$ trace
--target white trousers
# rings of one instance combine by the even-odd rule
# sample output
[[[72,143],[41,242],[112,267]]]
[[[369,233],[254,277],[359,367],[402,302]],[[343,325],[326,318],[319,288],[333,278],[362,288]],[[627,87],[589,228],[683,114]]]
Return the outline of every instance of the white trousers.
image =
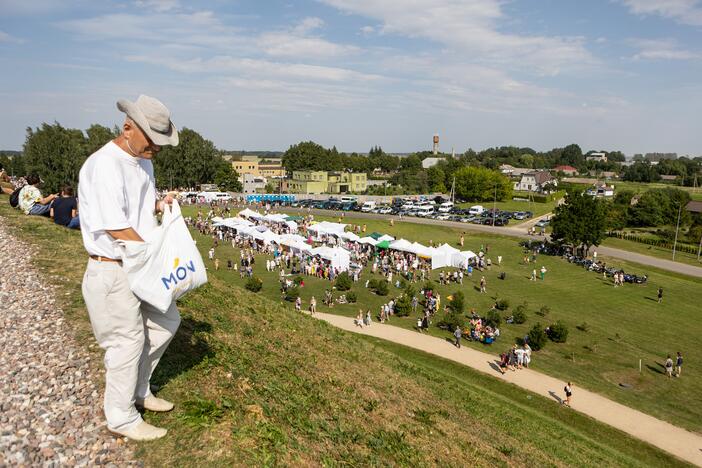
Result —
[[[100,347],[105,350],[106,385],[104,401],[104,410],[109,429],[126,430],[143,421],[135,406],[135,398],[144,398],[150,395],[149,381],[156,366],[179,326],[181,318],[174,302],[165,314],[138,299],[131,291],[126,275],[120,264],[113,262],[101,262],[90,259],[83,279],[82,290],[95,337]]]

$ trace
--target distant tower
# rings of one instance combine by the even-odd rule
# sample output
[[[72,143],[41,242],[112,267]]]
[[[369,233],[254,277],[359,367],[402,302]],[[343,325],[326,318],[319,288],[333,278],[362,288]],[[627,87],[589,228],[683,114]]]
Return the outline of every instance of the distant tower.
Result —
[[[436,134],[434,134],[433,139],[433,151],[432,149],[434,155],[437,155],[439,150],[439,137],[438,133]]]

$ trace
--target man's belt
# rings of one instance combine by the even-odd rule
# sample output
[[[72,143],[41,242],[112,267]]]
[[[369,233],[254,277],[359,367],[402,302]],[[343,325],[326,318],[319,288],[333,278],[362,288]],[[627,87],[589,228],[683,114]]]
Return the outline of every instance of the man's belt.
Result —
[[[94,255],[89,255],[90,258],[99,262],[107,262],[122,263],[122,259],[113,259],[111,258]]]

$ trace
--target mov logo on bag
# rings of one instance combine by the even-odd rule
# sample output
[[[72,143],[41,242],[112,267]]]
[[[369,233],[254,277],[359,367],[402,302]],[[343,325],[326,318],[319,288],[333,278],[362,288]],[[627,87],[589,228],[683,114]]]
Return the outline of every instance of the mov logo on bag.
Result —
[[[186,280],[189,272],[195,273],[195,266],[192,260],[184,265],[179,267],[180,261],[179,257],[174,260],[174,266],[172,271],[169,276],[165,276],[161,278],[162,282],[166,289],[166,290],[170,290],[172,286],[177,286],[179,282]]]

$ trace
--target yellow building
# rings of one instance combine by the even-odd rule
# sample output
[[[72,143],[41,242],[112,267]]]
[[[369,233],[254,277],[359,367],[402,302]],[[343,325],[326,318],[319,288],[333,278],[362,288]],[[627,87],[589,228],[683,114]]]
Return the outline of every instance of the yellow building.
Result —
[[[258,162],[237,160],[231,162],[232,166],[236,171],[239,175],[250,174],[256,176],[260,176],[259,171]]]
[[[285,177],[285,170],[279,163],[271,162],[265,162],[241,160],[236,160],[231,162],[232,166],[237,172],[240,175],[250,174],[257,177],[274,178]]]
[[[332,193],[330,194],[351,193],[361,193],[367,191],[367,175],[363,173],[333,172],[318,171],[293,171],[292,177],[288,182],[288,190],[290,193],[313,194]]]

